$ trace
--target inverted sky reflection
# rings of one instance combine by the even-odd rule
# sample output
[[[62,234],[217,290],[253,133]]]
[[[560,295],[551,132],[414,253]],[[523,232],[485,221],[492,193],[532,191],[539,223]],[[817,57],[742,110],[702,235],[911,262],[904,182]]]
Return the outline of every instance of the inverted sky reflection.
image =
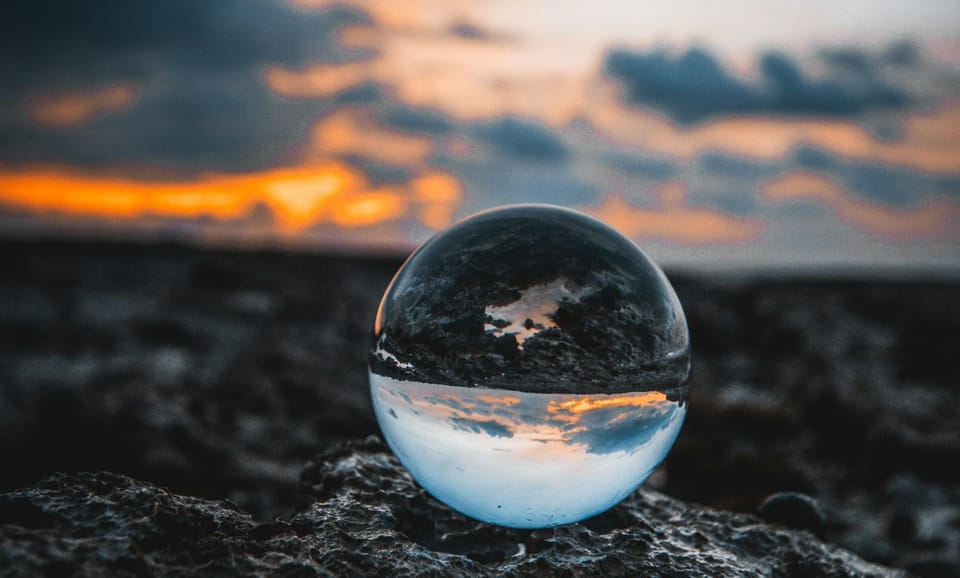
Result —
[[[442,501],[476,518],[517,528],[557,524],[603,512],[638,486],[667,453],[678,433],[687,409],[660,392],[601,395],[542,394],[405,382],[371,374],[371,391],[381,428],[395,453],[417,480]]]

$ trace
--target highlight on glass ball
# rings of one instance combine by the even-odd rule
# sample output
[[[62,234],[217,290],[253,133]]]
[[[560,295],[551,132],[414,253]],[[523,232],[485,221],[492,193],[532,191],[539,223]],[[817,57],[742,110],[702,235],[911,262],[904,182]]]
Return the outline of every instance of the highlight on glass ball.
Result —
[[[605,512],[634,491],[666,456],[678,434],[687,410],[690,368],[689,334],[680,302],[664,274],[633,242],[601,222],[576,211],[545,205],[517,205],[487,211],[467,218],[429,240],[407,259],[385,292],[377,314],[369,356],[370,387],[376,416],[388,445],[418,483],[440,501],[470,517],[490,523],[517,528],[540,528],[575,522]]]

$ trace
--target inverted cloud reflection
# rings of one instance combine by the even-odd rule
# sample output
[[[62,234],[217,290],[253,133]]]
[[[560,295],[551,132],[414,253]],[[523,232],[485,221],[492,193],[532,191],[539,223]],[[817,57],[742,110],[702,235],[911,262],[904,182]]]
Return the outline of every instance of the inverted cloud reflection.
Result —
[[[550,446],[558,444],[589,454],[605,454],[619,452],[633,453],[648,445],[659,432],[678,426],[677,421],[684,413],[677,402],[671,401],[661,392],[602,395],[558,395],[430,385],[405,382],[378,377],[375,392],[379,403],[388,408],[393,419],[442,424],[459,433],[507,439],[516,437]]]

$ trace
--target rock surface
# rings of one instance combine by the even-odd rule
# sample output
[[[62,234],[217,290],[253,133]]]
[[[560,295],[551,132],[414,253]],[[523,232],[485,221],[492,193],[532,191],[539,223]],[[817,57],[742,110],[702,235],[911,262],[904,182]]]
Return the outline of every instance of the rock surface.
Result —
[[[348,258],[306,254],[206,251],[174,246],[0,241],[0,457],[0,492],[32,486],[53,473],[107,470],[165,486],[182,495],[231,500],[259,521],[292,515],[300,493],[297,480],[305,462],[328,446],[378,432],[369,401],[366,367],[367,341],[379,297],[400,263],[399,259]],[[953,363],[960,346],[960,284],[949,281],[847,281],[794,278],[687,277],[668,273],[687,314],[693,349],[693,393],[686,422],[672,453],[646,484],[681,500],[739,512],[754,512],[769,494],[798,491],[815,499],[829,518],[823,537],[869,560],[927,576],[960,576],[960,391]]]
[[[377,438],[336,446],[307,467],[301,479],[308,501],[290,520],[260,524],[233,504],[181,496],[129,477],[108,473],[52,476],[34,487],[0,495],[0,565],[11,575],[137,575],[178,576],[183,574],[289,576],[432,575],[456,576],[599,575],[688,576],[898,576],[906,574],[867,563],[847,551],[822,543],[810,534],[766,525],[757,518],[690,505],[649,490],[641,490],[612,511],[584,523],[537,531],[508,530],[471,521],[438,504],[416,485]]]

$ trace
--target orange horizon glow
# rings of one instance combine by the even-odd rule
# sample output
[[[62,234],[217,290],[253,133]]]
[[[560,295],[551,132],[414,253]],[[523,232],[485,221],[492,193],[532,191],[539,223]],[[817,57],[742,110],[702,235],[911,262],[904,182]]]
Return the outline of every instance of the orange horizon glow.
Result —
[[[281,234],[296,234],[315,224],[330,223],[346,228],[362,227],[399,219],[411,211],[419,213],[427,226],[440,225],[443,218],[452,215],[460,198],[458,181],[446,174],[428,173],[413,182],[411,188],[371,189],[362,173],[341,163],[329,163],[271,170],[237,175],[209,174],[194,180],[168,181],[145,181],[116,177],[101,177],[54,168],[12,171],[0,169],[0,205],[34,213],[54,213],[126,221],[149,217],[186,218],[209,217],[222,221],[238,220],[250,216],[259,205],[268,207]],[[441,188],[443,194],[423,194],[419,191]]]

